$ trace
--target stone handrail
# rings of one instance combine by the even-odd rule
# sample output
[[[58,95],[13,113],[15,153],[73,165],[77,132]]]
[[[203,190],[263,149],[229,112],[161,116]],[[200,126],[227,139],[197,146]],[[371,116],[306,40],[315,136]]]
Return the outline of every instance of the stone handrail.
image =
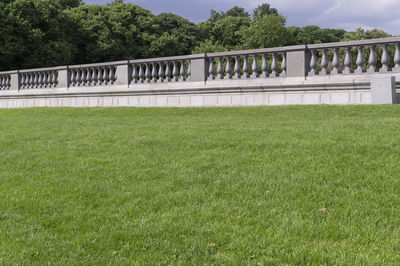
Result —
[[[210,82],[215,81],[261,79],[300,77],[304,78],[316,76],[335,75],[364,74],[400,72],[400,37],[391,38],[320,44],[290,46],[284,47],[237,51],[181,56],[133,60],[92,64],[78,65],[0,72],[0,90],[20,90],[89,87],[118,86],[134,87],[140,85],[191,82]],[[368,60],[364,60],[365,47],[368,47]],[[377,59],[378,51],[382,55]]]

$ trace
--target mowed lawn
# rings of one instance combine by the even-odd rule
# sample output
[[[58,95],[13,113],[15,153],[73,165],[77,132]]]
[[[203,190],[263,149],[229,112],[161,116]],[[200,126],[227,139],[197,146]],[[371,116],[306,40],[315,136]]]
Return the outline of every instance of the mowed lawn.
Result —
[[[251,108],[179,109],[105,108],[82,109],[50,108],[0,110],[0,265],[21,264],[106,265],[147,264],[197,265],[220,264],[236,265],[359,264],[393,265],[400,263],[400,105],[385,106],[306,106]]]

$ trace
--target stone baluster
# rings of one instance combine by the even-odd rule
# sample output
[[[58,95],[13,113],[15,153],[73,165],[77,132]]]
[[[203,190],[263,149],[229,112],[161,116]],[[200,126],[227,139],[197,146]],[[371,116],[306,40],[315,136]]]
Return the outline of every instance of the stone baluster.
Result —
[[[253,55],[252,70],[252,76],[250,77],[254,78],[258,78],[259,77],[259,73],[257,72],[259,72],[258,68],[257,55]]]
[[[76,70],[74,69],[69,70],[72,72],[70,72],[71,74],[71,82],[72,86],[75,86],[76,84]],[[46,73],[46,82],[45,82],[47,86],[47,83],[48,77]]]
[[[346,47],[345,49],[346,53],[344,63],[345,68],[344,69],[343,73],[345,74],[349,74],[353,73],[352,66],[351,49],[351,47]]]
[[[316,69],[317,67],[317,63],[316,52],[315,50],[311,50],[310,68],[309,76],[313,76],[318,74]]]
[[[156,83],[158,80],[158,76],[157,67],[156,63],[152,63],[152,81]]]
[[[29,83],[28,74],[26,73],[24,74],[23,75],[23,87],[22,85],[23,89],[26,89]]]
[[[388,65],[389,63],[389,57],[387,48],[387,44],[382,44],[382,55],[381,60],[382,66],[380,70],[380,72],[386,72],[390,71],[390,69]]]
[[[262,65],[261,69],[262,73],[262,77],[265,78],[269,77],[268,67],[268,63],[267,56],[266,54],[262,54]]]
[[[58,72],[57,71],[53,71],[53,77],[52,82],[54,87],[56,87],[58,83],[58,74],[57,76]]]
[[[45,85],[47,85],[46,87],[52,88],[54,84],[53,81],[55,73],[51,72],[53,71],[49,71],[47,72],[49,76],[48,83]]]
[[[151,81],[151,75],[150,66],[147,62],[145,65],[145,76],[147,83],[150,83]]]
[[[249,67],[248,60],[248,56],[244,56],[243,69],[243,75],[245,78],[249,78],[250,74],[249,76]]]
[[[0,90],[3,90],[4,88],[3,82],[4,82],[5,77],[4,76],[0,76]]]
[[[287,75],[287,66],[286,53],[284,53],[286,52],[282,53],[282,63],[281,65],[282,71],[280,75],[282,77],[286,77]]]
[[[43,85],[41,85],[45,88],[48,88],[50,77],[49,78],[50,74],[49,73],[51,72],[45,71],[47,72],[43,72]]]
[[[213,80],[215,79],[215,71],[214,60],[215,59],[211,58],[209,60],[209,66],[208,77]]]
[[[188,61],[188,78],[190,81],[191,77],[191,61]]]
[[[273,53],[272,56],[271,71],[272,69],[271,77],[277,77],[279,76],[278,71],[278,66],[277,62],[276,53]]]
[[[333,66],[332,74],[341,74],[340,65],[339,54],[339,50],[338,48],[334,48],[333,50],[334,54],[332,62],[332,68]]]
[[[173,69],[172,73],[173,77],[173,81],[178,81],[178,74],[179,76],[178,70],[177,63],[175,60],[173,63]]]
[[[40,72],[39,77],[39,87],[42,88],[44,87],[44,78],[45,72]]]
[[[21,89],[24,89],[26,84],[26,78],[25,74],[21,74]]]
[[[333,54],[332,67],[333,67],[332,74],[339,74],[341,73],[340,68],[339,50],[338,48],[334,48],[333,50]]]
[[[37,88],[38,82],[38,76],[37,72],[33,72],[32,76],[33,74],[33,82],[32,86],[33,88]]]
[[[133,83],[137,83],[138,81],[139,76],[138,67],[136,64],[133,64],[132,67],[132,81]]]
[[[87,79],[87,85],[90,86],[92,85],[92,73],[93,69],[88,69],[87,72],[86,81]]]
[[[87,69],[82,69],[82,85],[85,86],[87,81],[86,76],[87,78]]]
[[[77,85],[80,86],[82,81],[82,71],[83,70],[79,69],[77,71]]]
[[[105,81],[105,72],[104,68],[97,68],[99,69],[98,74],[99,72],[99,84],[102,85]]]
[[[241,69],[240,60],[239,56],[235,56],[234,59],[235,57],[234,73],[234,78],[237,79],[241,78]]]
[[[49,76],[48,77],[46,80],[46,82],[44,82],[46,88],[51,88],[52,86],[52,72],[50,71],[46,71],[45,74],[45,76]]]
[[[328,69],[327,71],[328,64],[327,55],[327,51],[326,49],[322,49],[321,52],[322,52],[321,65],[322,70],[321,71],[319,74],[322,75],[328,75],[329,73]]]
[[[225,71],[226,73],[225,77],[229,79],[233,78],[232,77],[231,59],[230,57],[226,57],[226,67]]]
[[[98,68],[94,68],[93,71],[93,77],[92,75],[93,85],[94,85],[96,86],[98,82],[98,72],[99,72]]]
[[[159,64],[159,70],[158,74],[160,82],[164,82],[165,77],[164,68],[164,64],[165,63],[161,62]]]
[[[181,81],[186,81],[186,72],[185,61],[181,60],[180,63],[180,71]]]
[[[357,69],[355,71],[356,74],[360,74],[364,73],[364,61],[363,52],[363,48],[362,46],[358,46],[357,48],[358,52],[356,63],[357,65]]]
[[[104,71],[104,78],[103,76],[104,82],[107,86],[108,85],[110,81],[110,71],[108,70],[111,70],[107,67],[103,67]]]
[[[169,83],[171,80],[171,73],[170,62],[166,62],[166,78]]]
[[[368,62],[370,66],[367,72],[370,73],[375,73],[377,70],[376,66],[377,62],[375,52],[375,45],[370,45],[370,53]]]
[[[29,88],[34,88],[34,75],[35,74],[31,73],[29,75]]]
[[[140,64],[139,67],[139,78],[141,83],[144,83],[145,77],[143,66],[143,64]]]
[[[110,69],[110,80],[111,84],[114,84],[117,78],[116,75],[116,68],[115,66],[111,66]]]
[[[396,43],[395,46],[394,65],[395,63],[394,71],[399,72],[400,72],[400,44],[398,43]]]
[[[222,79],[224,78],[223,73],[224,72],[223,69],[223,59],[224,58],[220,57],[218,59],[218,66],[217,68],[218,76],[221,80]]]

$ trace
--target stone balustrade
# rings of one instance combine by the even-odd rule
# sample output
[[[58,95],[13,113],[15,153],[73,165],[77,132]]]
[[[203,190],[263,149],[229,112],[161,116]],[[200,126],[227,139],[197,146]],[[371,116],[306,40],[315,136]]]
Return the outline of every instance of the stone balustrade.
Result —
[[[113,87],[118,86],[133,87],[143,85],[152,85],[172,83],[209,82],[217,81],[221,83],[230,80],[257,80],[278,78],[282,79],[296,77],[304,78],[317,76],[346,75],[366,75],[370,74],[400,72],[400,37],[391,38],[333,43],[306,45],[214,53],[149,59],[129,60],[115,62],[36,69],[4,72],[0,72],[0,90],[20,90],[89,87]]]
[[[9,74],[0,74],[0,90],[9,90],[11,86],[11,75]]]
[[[287,71],[287,52],[293,50],[293,47],[285,47],[283,48],[275,48],[251,50],[237,51],[221,53],[217,53],[207,54],[208,71],[207,76],[208,80],[250,79],[276,77],[286,77]]]
[[[51,68],[44,68],[46,69],[24,70],[19,72],[19,89],[25,90],[27,89],[50,88],[56,88],[58,84],[58,68],[49,69]]]
[[[193,55],[191,56],[183,56],[160,58],[151,59],[133,60],[129,61],[129,80],[130,84],[157,83],[180,82],[190,81],[191,75],[191,60],[198,58],[205,57],[202,55],[197,56]]]
[[[356,41],[308,45],[307,47],[311,54],[310,63],[309,67],[310,69],[308,76],[323,75],[336,75],[341,74],[345,75],[352,74],[367,74],[395,72],[400,72],[400,38],[387,38],[383,39],[379,39]],[[366,60],[365,55],[367,51],[368,59]],[[378,55],[377,48],[379,48],[379,58]],[[389,48],[393,52],[389,53]],[[331,55],[331,60],[329,59],[329,55]]]
[[[80,87],[103,86],[109,86],[114,85],[117,79],[116,73],[119,63],[120,62],[108,63],[94,64],[82,65],[68,66],[68,85],[71,87]]]

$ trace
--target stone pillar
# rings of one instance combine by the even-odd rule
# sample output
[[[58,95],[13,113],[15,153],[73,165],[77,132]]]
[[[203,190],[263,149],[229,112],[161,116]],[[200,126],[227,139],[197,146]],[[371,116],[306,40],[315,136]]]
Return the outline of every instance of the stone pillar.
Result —
[[[69,70],[67,66],[65,69],[62,69],[58,70],[58,81],[57,88],[68,88],[70,83],[70,79]]]
[[[191,59],[190,62],[191,66],[190,67],[191,73],[190,80],[193,81],[201,81],[205,82],[207,80],[208,70],[209,67],[206,61],[206,56],[205,54],[203,58],[201,58]]]
[[[309,71],[310,71],[310,66],[311,54],[304,46],[304,50],[300,50],[290,51],[287,52],[287,77],[306,77]]]
[[[127,60],[126,64],[117,65],[116,68],[116,80],[114,84],[117,85],[126,85],[128,88],[130,81],[132,80],[131,73],[133,72],[128,70],[132,69]]]
[[[19,90],[20,88],[20,83],[21,79],[19,73],[19,71],[16,72],[11,74],[10,73],[11,78],[11,82],[9,83],[11,83],[10,90]]]
[[[384,77],[380,78],[376,78],[371,80],[371,92],[372,104],[393,104],[397,102],[396,87],[396,82],[395,77]]]

